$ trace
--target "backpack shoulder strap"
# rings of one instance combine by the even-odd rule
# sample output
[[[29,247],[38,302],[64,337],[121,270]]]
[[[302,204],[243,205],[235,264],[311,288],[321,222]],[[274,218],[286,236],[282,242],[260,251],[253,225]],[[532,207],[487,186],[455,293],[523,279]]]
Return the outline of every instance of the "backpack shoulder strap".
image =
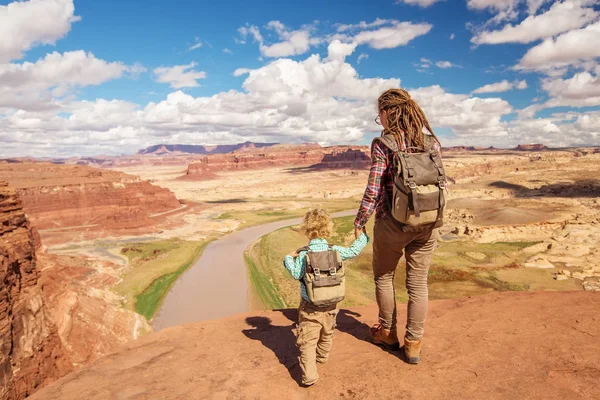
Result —
[[[304,246],[302,247],[297,249],[296,252],[299,253],[302,251],[309,251],[309,247],[308,246]]]
[[[424,134],[424,142],[425,150],[432,150],[435,142],[433,136],[428,134]]]
[[[371,146],[371,150],[372,152],[373,147],[376,142],[379,142],[389,149],[393,152],[395,153],[399,152],[399,149],[397,144],[394,138],[390,135],[381,135],[383,136],[375,137],[373,140]]]

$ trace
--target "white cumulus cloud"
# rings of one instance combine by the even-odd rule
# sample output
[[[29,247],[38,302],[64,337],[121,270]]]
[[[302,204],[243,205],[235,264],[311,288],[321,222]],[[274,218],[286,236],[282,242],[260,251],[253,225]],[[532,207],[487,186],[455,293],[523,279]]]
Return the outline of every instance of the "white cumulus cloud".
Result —
[[[259,28],[253,25],[249,25],[239,28],[238,31],[242,37],[241,42],[245,42],[247,37],[252,36],[255,42],[259,42],[259,48],[262,56],[272,58],[285,57],[304,54],[313,46],[320,42],[319,38],[312,37],[311,33],[312,29],[309,27],[297,30],[291,30],[279,21],[270,21],[266,27],[270,30],[276,33],[280,41],[272,44],[267,43]]]
[[[445,0],[397,0],[395,4],[405,3],[403,4],[416,5],[422,7],[428,7],[436,3]]]
[[[587,71],[576,73],[570,78],[566,79],[556,78],[547,78],[543,80],[542,87],[548,94],[552,98],[544,104],[544,107],[569,106],[573,107],[596,106],[600,106],[600,67],[596,67],[596,72],[592,73]]]
[[[517,69],[537,70],[544,71],[568,66],[580,63],[586,61],[592,61],[600,56],[600,22],[596,22],[583,28],[570,31],[559,35],[556,39],[548,38],[541,43],[529,49],[519,62]]]
[[[24,52],[39,44],[53,44],[71,30],[71,23],[78,21],[79,17],[75,16],[73,0],[31,0],[22,2],[12,2],[5,6],[0,6],[0,63],[22,58]]]
[[[443,69],[451,68],[457,66],[448,61],[438,61],[437,63],[436,61],[436,66]]]
[[[178,65],[170,67],[160,67],[153,70],[156,76],[156,81],[160,83],[168,83],[172,88],[177,89],[188,87],[198,87],[199,85],[198,80],[206,78],[206,73],[202,71],[196,71],[192,68],[197,67],[197,63],[193,62],[185,65]]]
[[[145,68],[139,65],[127,66],[119,62],[110,62],[96,58],[93,54],[82,51],[75,51],[62,53],[53,52],[33,63],[29,62],[8,64],[0,64],[0,107],[15,108],[30,110],[42,109],[55,107],[57,98],[62,97],[70,92],[74,88],[100,84],[121,77],[126,73],[136,76],[145,71]]]
[[[406,45],[415,38],[426,34],[432,29],[432,25],[427,23],[418,23],[391,21],[391,25],[378,28],[379,29],[361,31],[352,37],[352,40],[360,44],[366,44],[375,49],[388,49]]]
[[[293,142],[317,141],[323,144],[355,143],[361,140],[367,132],[376,132],[379,128],[373,121],[376,99],[384,90],[401,85],[400,79],[364,78],[342,58],[352,49],[342,49],[325,59],[315,54],[302,61],[281,58],[257,69],[239,69],[235,75],[247,75],[240,91],[231,90],[206,97],[195,97],[177,90],[158,102],[151,102],[144,106],[120,100],[97,100],[93,102],[62,101],[58,110],[33,111],[13,110],[0,117],[0,138],[6,144],[0,151],[5,154],[61,155],[135,152],[139,148],[158,143],[202,143],[213,144],[239,142],[247,140]],[[507,134],[505,123],[501,121],[502,116],[513,111],[509,103],[499,98],[482,99],[466,94],[446,93],[439,85],[408,90],[424,109],[434,128],[450,128],[455,137],[446,141],[485,137],[504,138]],[[43,133],[44,143],[35,140]]]
[[[478,10],[483,10],[488,9],[495,13],[495,16],[485,25],[497,24],[509,20],[515,19],[518,15],[517,7],[520,1],[521,0],[467,0],[467,5],[469,9]]]
[[[504,92],[516,89],[522,90],[528,87],[527,83],[525,80],[510,82],[507,80],[503,80],[503,81],[485,85],[474,90],[473,93],[481,94],[482,93],[497,93]]]
[[[550,9],[544,13],[539,15],[531,15],[517,25],[508,24],[499,30],[491,31],[484,30],[472,38],[471,42],[477,44],[523,43],[529,43],[541,39],[550,37],[582,27],[591,22],[597,19],[599,14],[592,7],[586,7],[589,2],[576,0],[571,1],[555,2]]]
[[[327,60],[333,60],[344,61],[346,57],[352,54],[357,47],[357,43],[343,43],[339,40],[336,39],[331,42],[328,47],[328,55]]]
[[[364,30],[388,24],[393,20],[377,18],[374,21],[369,23],[365,21],[361,21],[356,24],[337,24],[337,32],[342,32],[350,30],[355,30],[357,29]]]

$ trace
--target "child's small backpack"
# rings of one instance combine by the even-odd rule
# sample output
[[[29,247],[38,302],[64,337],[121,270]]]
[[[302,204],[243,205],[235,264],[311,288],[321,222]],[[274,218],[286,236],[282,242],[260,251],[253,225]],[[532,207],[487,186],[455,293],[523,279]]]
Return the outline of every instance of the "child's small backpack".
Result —
[[[328,251],[311,252],[306,246],[297,251],[307,251],[306,258],[306,269],[304,277],[302,279],[306,287],[307,294],[310,302],[317,306],[325,306],[337,304],[344,299],[345,293],[345,271],[340,254],[330,246]]]

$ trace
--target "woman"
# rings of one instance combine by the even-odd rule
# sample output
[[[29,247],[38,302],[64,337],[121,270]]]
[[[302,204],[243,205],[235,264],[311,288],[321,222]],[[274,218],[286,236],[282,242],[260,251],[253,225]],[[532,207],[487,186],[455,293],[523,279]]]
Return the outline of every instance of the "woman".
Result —
[[[355,236],[359,237],[371,215],[376,212],[373,239],[373,269],[379,313],[379,323],[373,326],[370,331],[373,342],[391,348],[397,348],[399,344],[397,329],[394,277],[397,265],[404,251],[406,255],[406,285],[409,297],[406,330],[404,338],[404,349],[408,362],[415,364],[420,361],[421,345],[428,305],[427,276],[438,234],[436,228],[442,225],[441,220],[428,225],[416,228],[406,226],[395,220],[391,215],[391,203],[394,178],[398,171],[394,161],[394,153],[380,141],[374,141],[371,151],[372,155],[372,165],[367,186],[355,222]],[[391,89],[379,96],[377,123],[383,125],[382,135],[391,135],[401,151],[411,151],[414,147],[421,151],[428,150],[426,143],[431,143],[431,147],[439,153],[440,146],[423,111],[404,89]],[[423,126],[432,134],[428,142],[423,132]]]

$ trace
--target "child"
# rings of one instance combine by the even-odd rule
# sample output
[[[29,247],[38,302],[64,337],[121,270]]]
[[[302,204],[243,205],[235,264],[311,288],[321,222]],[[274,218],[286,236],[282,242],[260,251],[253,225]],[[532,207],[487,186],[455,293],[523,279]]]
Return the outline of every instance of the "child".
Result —
[[[302,382],[304,386],[311,386],[317,381],[318,377],[316,362],[321,364],[327,361],[332,342],[336,317],[338,312],[337,303],[325,306],[317,306],[309,300],[306,284],[303,280],[306,272],[306,266],[307,250],[302,251],[285,256],[284,261],[285,268],[290,272],[294,279],[300,280],[301,301],[299,308],[299,318],[297,330],[297,344],[301,354],[299,360],[302,371]],[[321,209],[313,209],[305,214],[301,230],[309,240],[308,249],[312,252],[330,251],[330,246],[325,238],[332,234],[333,222],[327,213]],[[357,256],[367,244],[369,240],[363,228],[361,235],[353,242],[349,248],[338,246],[331,246],[331,250],[338,251],[342,261]]]

